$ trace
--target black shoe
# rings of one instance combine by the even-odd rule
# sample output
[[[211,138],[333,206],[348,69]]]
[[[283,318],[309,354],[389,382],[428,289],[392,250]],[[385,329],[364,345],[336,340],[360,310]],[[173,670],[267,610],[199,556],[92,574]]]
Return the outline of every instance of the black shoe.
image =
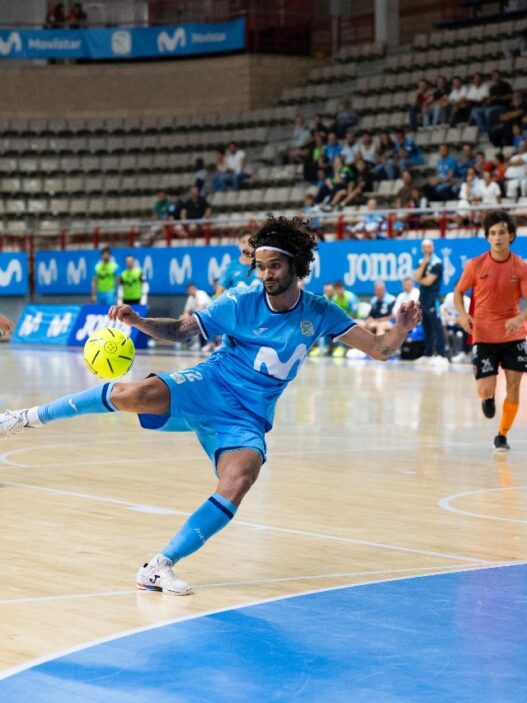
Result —
[[[496,452],[502,452],[509,451],[510,447],[505,436],[498,433],[494,439],[494,447]]]
[[[495,401],[496,400],[493,398],[482,400],[482,409],[485,416],[489,419],[495,417],[496,408]]]

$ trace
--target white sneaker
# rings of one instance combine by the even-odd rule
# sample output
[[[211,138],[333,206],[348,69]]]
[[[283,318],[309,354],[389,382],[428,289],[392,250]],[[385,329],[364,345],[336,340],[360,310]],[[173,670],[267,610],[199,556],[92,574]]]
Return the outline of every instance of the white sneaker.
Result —
[[[471,356],[469,353],[461,352],[451,358],[452,363],[456,364],[463,363],[471,363]]]
[[[27,409],[20,410],[16,410],[12,411],[8,410],[0,414],[0,436],[5,435],[11,435],[16,434],[23,430],[28,424]]]
[[[187,583],[180,579],[178,579],[172,570],[173,564],[168,558],[161,554],[157,554],[151,561],[140,568],[137,574],[137,587],[142,590],[159,591],[173,595],[188,595],[192,593],[192,587]]]
[[[417,359],[416,359],[414,363],[415,365],[424,366],[431,365],[433,358],[433,357],[426,356],[422,356]]]
[[[449,367],[449,363],[450,363],[447,357],[439,356],[434,356],[436,357],[432,357],[432,363],[431,365],[439,369],[448,369]]]

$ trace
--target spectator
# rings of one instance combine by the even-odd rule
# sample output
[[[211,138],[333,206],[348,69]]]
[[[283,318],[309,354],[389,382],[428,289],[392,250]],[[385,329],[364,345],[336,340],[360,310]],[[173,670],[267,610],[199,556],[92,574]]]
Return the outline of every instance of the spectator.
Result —
[[[342,144],[338,140],[337,136],[335,132],[329,132],[328,137],[327,144],[325,145],[324,152],[326,158],[330,163],[334,162],[335,158],[339,156],[342,150]]]
[[[73,29],[78,29],[86,26],[88,18],[86,13],[83,8],[81,3],[75,3],[72,7],[68,15],[67,19],[69,27]]]
[[[420,286],[420,300],[423,318],[422,322],[425,339],[425,347],[423,357],[417,363],[425,364],[431,362],[435,351],[441,359],[440,364],[446,365],[447,359],[444,334],[439,315],[439,297],[443,275],[443,264],[441,260],[434,252],[434,242],[430,239],[424,239],[421,246],[423,256],[413,276]]]
[[[304,164],[304,180],[311,182],[316,182],[319,170],[326,167],[327,163],[327,160],[325,156],[325,147],[326,141],[324,132],[316,131],[307,146],[307,158]]]
[[[357,147],[358,145],[356,136],[354,132],[349,129],[346,133],[345,141],[342,149],[341,156],[343,159],[345,165],[349,166],[354,162],[357,155]]]
[[[451,126],[467,120],[470,114],[470,108],[467,99],[467,89],[460,77],[457,76],[452,79],[452,89],[448,97],[449,113],[449,121]]]
[[[63,28],[66,23],[66,15],[65,6],[63,2],[59,2],[54,5],[48,12],[47,16],[46,27],[54,29]]]
[[[230,184],[234,190],[239,190],[243,181],[250,178],[250,174],[246,170],[246,155],[244,151],[238,147],[235,142],[230,142],[227,148],[225,156],[225,162],[227,173],[231,175]]]
[[[348,226],[347,230],[353,239],[369,239],[386,238],[387,234],[387,227],[386,218],[376,212],[377,208],[377,202],[374,198],[370,198],[367,204],[367,211],[356,225]]]
[[[417,302],[419,299],[419,289],[415,285],[412,276],[407,276],[402,281],[402,292],[396,297],[392,312],[392,318],[395,318],[401,304],[412,301]]]
[[[391,181],[396,177],[396,169],[397,168],[401,171],[425,164],[424,158],[417,144],[411,137],[407,135],[403,129],[399,129],[395,132],[394,155],[394,160],[391,171],[386,170]]]
[[[355,318],[358,314],[359,300],[357,296],[350,291],[345,289],[342,281],[336,281],[333,285],[333,302],[337,305],[349,315],[349,317]],[[337,342],[332,351],[332,356],[339,358],[345,356],[347,348],[342,344]]]
[[[479,178],[478,180],[475,168],[471,167],[467,169],[465,180],[460,187],[458,209],[455,217],[458,225],[466,224],[467,220],[471,220],[471,207],[480,200]]]
[[[476,168],[476,158],[474,154],[472,145],[467,143],[462,146],[462,157],[460,161],[457,166],[457,175],[461,180],[465,180],[467,172],[471,168]]]
[[[499,186],[502,194],[506,192],[506,176],[505,176],[508,165],[505,158],[504,153],[498,152],[495,157],[495,162],[493,170],[493,179]],[[517,150],[519,152],[519,145]]]
[[[126,256],[125,263],[126,267],[118,278],[118,302],[126,304],[146,304],[147,287],[146,280],[141,268],[136,262],[133,256]]]
[[[170,198],[170,204],[168,207],[166,218],[172,220],[180,220],[181,212],[183,205],[177,193],[173,193]]]
[[[396,194],[396,208],[406,208],[408,203],[412,197],[412,191],[415,187],[413,176],[411,171],[405,169],[401,174],[401,179],[403,184]]]
[[[468,336],[465,330],[458,323],[460,317],[454,302],[454,292],[452,291],[446,295],[440,307],[440,314],[445,336],[448,342],[451,361],[454,363],[471,363],[470,345],[468,343]],[[464,306],[467,313],[469,312],[470,304],[470,299],[466,294],[463,297]]]
[[[439,150],[439,159],[436,165],[436,174],[423,188],[423,192],[429,201],[438,199],[444,201],[452,198],[458,184],[456,176],[457,170],[457,161],[449,154],[449,146],[445,143],[440,145]]]
[[[377,148],[370,132],[368,131],[364,131],[358,144],[356,152],[358,157],[362,158],[365,161],[369,168],[373,168],[377,163]]]
[[[478,191],[477,200],[484,205],[498,205],[501,201],[501,191],[497,182],[493,179],[491,169],[488,168],[483,171],[483,176],[478,182]]]
[[[409,124],[412,131],[417,131],[419,122],[426,110],[428,110],[433,101],[433,92],[430,85],[427,80],[423,79],[419,81],[417,90],[415,94],[413,103],[409,109]]]
[[[322,203],[330,209],[340,203],[346,197],[348,184],[352,177],[352,172],[350,168],[344,165],[341,158],[337,156],[333,164],[333,178],[327,179],[324,185],[319,191],[315,200],[316,203]]]
[[[112,305],[116,303],[117,282],[119,275],[119,268],[115,261],[111,255],[111,251],[109,247],[104,247],[100,253],[101,258],[95,267],[95,273],[92,280],[92,302],[102,305]]]
[[[223,192],[227,190],[231,180],[230,174],[227,173],[227,168],[225,155],[225,151],[223,147],[218,147],[215,151],[215,170],[213,174],[211,185],[212,190],[216,192]]]
[[[190,198],[183,204],[181,212],[181,220],[193,220],[208,219],[211,217],[212,211],[206,199],[201,196],[197,186],[192,186],[190,192]],[[201,231],[200,227],[194,224],[188,224],[185,226],[181,225],[177,225],[174,232],[180,237],[184,237],[188,236],[195,237],[199,235]]]
[[[372,172],[374,176],[380,180],[386,179],[393,180],[395,176],[393,165],[395,152],[394,151],[395,144],[391,138],[389,132],[383,131],[380,136],[376,151],[377,159],[377,165],[374,167]]]
[[[292,134],[288,144],[288,160],[293,163],[303,163],[306,157],[307,145],[310,139],[310,133],[305,123],[304,117],[300,115],[297,115],[294,120],[294,125]]]
[[[393,315],[392,311],[395,304],[395,296],[387,293],[385,285],[383,281],[377,281],[374,285],[374,295],[370,301],[371,308],[367,318],[364,320],[359,320],[358,324],[375,334],[382,334],[389,330],[393,325],[392,319]]]
[[[524,129],[524,125],[523,120],[521,124],[516,124],[516,123],[512,125],[512,146],[517,150],[521,141],[527,141],[527,135]]]
[[[510,157],[507,168],[505,172],[505,178],[506,196],[509,198],[516,198],[520,195],[525,196],[527,192],[527,142],[521,142],[517,153]]]
[[[371,191],[373,186],[373,178],[367,164],[361,157],[356,159],[352,172],[351,181],[348,183],[346,196],[339,204],[342,208],[351,203],[363,195],[363,193]]]
[[[205,291],[198,289],[195,283],[191,282],[187,285],[187,298],[182,315],[183,318],[191,317],[194,313],[205,309],[212,303],[212,299]],[[199,334],[189,340],[189,346],[191,351],[198,351],[202,348],[207,346],[207,341]]]
[[[410,188],[409,196],[402,207],[404,207],[408,210],[416,210],[427,206],[426,198],[422,195],[420,189],[415,185]],[[403,216],[402,224],[404,229],[418,229],[422,227],[422,215],[419,213],[410,213]]]
[[[332,340],[328,337],[321,337],[309,352],[309,357],[317,357],[331,353],[333,345]],[[323,286],[323,295],[326,300],[333,300],[335,292],[333,283],[325,283]]]
[[[339,139],[343,139],[350,128],[356,126],[358,121],[358,114],[353,108],[351,99],[347,98],[342,101],[339,110],[336,115],[335,121],[330,129],[334,131]]]
[[[506,111],[499,114],[490,132],[489,137],[494,146],[500,147],[513,144],[513,128],[516,127],[520,130],[517,136],[520,137],[523,131],[523,120],[527,113],[527,104],[523,94],[519,91],[513,91],[510,104]],[[518,139],[518,143],[518,147],[520,139]]]
[[[197,158],[195,162],[195,176],[194,185],[200,190],[200,195],[205,196],[205,186],[208,175],[208,171],[205,166],[203,158]]]
[[[474,167],[478,176],[481,176],[483,172],[487,166],[487,161],[485,155],[483,151],[476,151],[475,158]]]
[[[510,104],[512,96],[512,89],[509,83],[503,80],[500,71],[494,70],[491,75],[491,84],[489,87],[489,97],[485,99],[481,107],[473,108],[470,116],[470,120],[475,123],[482,132],[491,132],[498,115],[506,111]]]
[[[467,103],[470,111],[469,116],[474,108],[482,107],[489,96],[489,88],[488,84],[483,82],[483,76],[479,73],[475,73],[473,76],[472,83],[468,86],[467,93]]]
[[[427,102],[422,111],[423,127],[429,127],[435,126],[447,122],[448,108],[448,96],[450,89],[445,76],[439,75],[436,80],[436,85],[432,92],[432,100]]]
[[[324,239],[323,232],[323,224],[320,215],[320,208],[315,202],[314,194],[308,193],[305,198],[302,210],[304,215],[308,222],[307,226],[309,230],[317,235],[320,239]]]
[[[171,200],[167,195],[165,191],[160,191],[158,194],[157,200],[154,205],[153,210],[153,219],[163,221],[167,219],[168,213],[169,208],[171,204]]]
[[[310,128],[312,133],[317,132],[321,132],[324,136],[324,140],[326,140],[329,130],[327,126],[324,123],[320,114],[315,114],[312,119],[310,124]]]

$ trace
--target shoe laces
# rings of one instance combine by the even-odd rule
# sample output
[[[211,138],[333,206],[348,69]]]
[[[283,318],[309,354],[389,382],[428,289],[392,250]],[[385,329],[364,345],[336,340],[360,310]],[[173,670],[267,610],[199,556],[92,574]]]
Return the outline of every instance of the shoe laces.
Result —
[[[12,425],[7,429],[6,434],[15,434],[21,432],[24,428],[26,423],[23,418],[23,414],[15,412],[8,410],[6,410],[4,414],[6,418],[5,422],[9,421],[10,418],[13,422]]]

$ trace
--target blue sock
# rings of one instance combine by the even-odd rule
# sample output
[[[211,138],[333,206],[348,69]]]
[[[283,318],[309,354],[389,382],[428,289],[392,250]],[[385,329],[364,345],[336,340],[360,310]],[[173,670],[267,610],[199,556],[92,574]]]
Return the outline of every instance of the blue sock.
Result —
[[[116,410],[115,406],[111,403],[110,396],[114,382],[109,382],[104,384],[90,388],[86,390],[72,395],[64,396],[44,405],[38,406],[37,411],[39,420],[44,424],[56,420],[70,418],[85,414],[114,412]]]
[[[221,495],[215,493],[192,514],[161,553],[174,563],[196,551],[204,545],[206,541],[229,523],[237,511],[237,507]]]

